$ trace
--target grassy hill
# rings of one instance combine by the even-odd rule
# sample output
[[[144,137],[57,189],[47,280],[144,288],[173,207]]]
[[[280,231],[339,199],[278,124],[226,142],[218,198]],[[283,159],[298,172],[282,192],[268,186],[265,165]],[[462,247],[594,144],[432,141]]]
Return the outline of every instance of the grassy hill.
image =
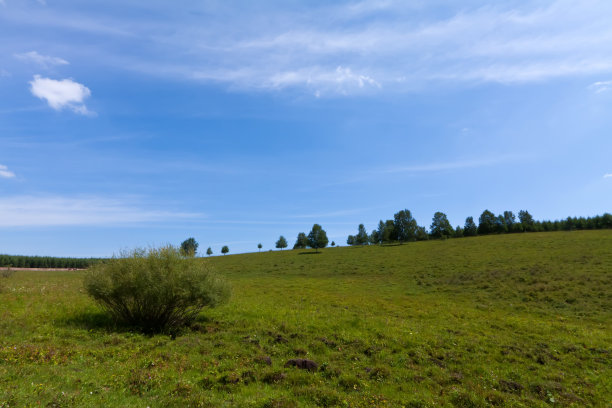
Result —
[[[302,250],[234,255],[203,260],[225,275],[233,286],[233,297],[228,305],[204,312],[196,325],[173,339],[160,335],[150,337],[116,328],[82,291],[81,272],[20,272],[0,282],[0,406],[181,406],[295,407],[322,406],[354,407],[499,406],[607,406],[612,400],[612,230],[503,235],[413,243],[396,246],[329,248],[318,253]],[[290,358],[306,358],[317,362],[320,368],[314,372],[283,366]]]

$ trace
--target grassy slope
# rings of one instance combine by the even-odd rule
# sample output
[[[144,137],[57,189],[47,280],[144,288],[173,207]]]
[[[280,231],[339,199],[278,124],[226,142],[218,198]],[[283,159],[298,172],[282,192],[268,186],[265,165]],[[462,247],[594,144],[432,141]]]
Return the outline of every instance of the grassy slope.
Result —
[[[327,249],[316,255],[301,250],[216,257],[208,261],[233,284],[233,297],[229,305],[205,312],[196,326],[173,340],[166,336],[148,337],[116,329],[81,291],[81,272],[17,272],[12,278],[0,280],[0,371],[0,406],[141,406],[242,406],[265,407],[321,406],[537,406],[552,405],[605,406],[612,401],[612,327],[612,230],[507,235],[405,244],[401,246]],[[308,357],[324,367],[314,374],[283,366],[287,358]],[[271,367],[260,360],[261,356],[271,356]]]

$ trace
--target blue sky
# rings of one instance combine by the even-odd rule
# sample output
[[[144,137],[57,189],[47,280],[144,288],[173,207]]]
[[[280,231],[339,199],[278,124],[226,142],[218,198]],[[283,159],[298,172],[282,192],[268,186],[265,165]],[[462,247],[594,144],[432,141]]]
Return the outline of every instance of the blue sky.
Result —
[[[482,211],[529,210],[538,220],[601,214],[612,209],[612,2],[601,0],[498,1],[273,1],[251,2],[225,1],[38,1],[0,0],[0,253],[69,256],[109,256],[125,248],[179,243],[187,237],[195,236],[203,253],[209,245],[217,255],[226,243],[232,253],[256,250],[257,242],[269,250],[282,233],[292,246],[298,232],[307,232],[317,222],[341,245],[363,222],[369,231],[401,209],[410,209],[420,225],[429,227],[434,211],[445,211],[453,225],[463,225],[467,216],[477,217]]]

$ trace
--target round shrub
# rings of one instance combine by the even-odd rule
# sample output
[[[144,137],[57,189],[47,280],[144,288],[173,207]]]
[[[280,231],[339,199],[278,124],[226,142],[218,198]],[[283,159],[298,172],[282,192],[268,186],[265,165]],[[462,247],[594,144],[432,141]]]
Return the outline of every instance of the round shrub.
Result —
[[[97,264],[90,268],[86,274],[84,284],[87,293],[118,321],[146,332],[167,332],[191,324],[204,306],[213,307],[228,300],[230,293],[228,284],[214,274],[203,260],[182,255],[178,249],[171,246],[155,249],[137,249],[123,253],[107,262]]]

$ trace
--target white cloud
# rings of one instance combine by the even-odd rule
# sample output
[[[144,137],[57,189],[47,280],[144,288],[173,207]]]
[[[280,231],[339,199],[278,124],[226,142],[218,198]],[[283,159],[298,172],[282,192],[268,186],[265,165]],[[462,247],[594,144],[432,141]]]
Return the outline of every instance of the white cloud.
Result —
[[[519,156],[507,155],[505,156],[497,156],[489,159],[475,160],[460,161],[442,162],[426,164],[405,166],[389,168],[381,172],[383,173],[418,173],[435,172],[452,170],[456,170],[485,167],[528,159],[528,156]]]
[[[70,63],[62,58],[49,56],[39,54],[37,51],[29,51],[29,52],[13,55],[18,59],[26,61],[35,63],[45,68],[60,65],[66,65]]]
[[[604,174],[604,178],[612,178],[612,173],[607,173],[609,174]]]
[[[11,171],[8,170],[7,166],[3,165],[0,164],[0,178],[14,178],[15,176],[15,174]]]
[[[144,223],[163,222],[180,219],[192,219],[203,216],[199,214],[151,210],[140,207],[137,203],[124,199],[112,199],[97,197],[15,196],[0,198],[0,227],[33,226],[75,226],[140,224]]]
[[[86,115],[91,115],[95,113],[89,111],[82,101],[91,95],[91,91],[83,85],[70,79],[56,80],[48,78],[43,78],[36,74],[30,84],[32,94],[38,98],[46,100],[50,107],[56,110],[61,110],[65,108],[69,108],[76,113]]]
[[[610,91],[612,90],[612,80],[608,81],[602,81],[596,82],[590,85],[589,88],[590,89],[596,93],[600,93]]]
[[[12,18],[19,23],[50,26],[66,35],[84,31],[98,39],[83,53],[109,65],[150,74],[229,84],[232,88],[269,90],[300,89],[315,95],[409,91],[447,84],[466,84],[492,82],[508,84],[544,81],[559,78],[612,74],[612,25],[608,23],[612,10],[612,2],[605,0],[544,0],[536,2],[492,2],[484,0],[465,2],[376,0],[372,1],[352,1],[314,6],[286,2],[272,5],[238,6],[234,3],[200,2],[187,12],[159,2],[150,3],[151,15],[145,20],[133,19],[135,13],[115,14],[111,11],[95,15],[57,10],[34,11],[36,18],[15,14]]]

